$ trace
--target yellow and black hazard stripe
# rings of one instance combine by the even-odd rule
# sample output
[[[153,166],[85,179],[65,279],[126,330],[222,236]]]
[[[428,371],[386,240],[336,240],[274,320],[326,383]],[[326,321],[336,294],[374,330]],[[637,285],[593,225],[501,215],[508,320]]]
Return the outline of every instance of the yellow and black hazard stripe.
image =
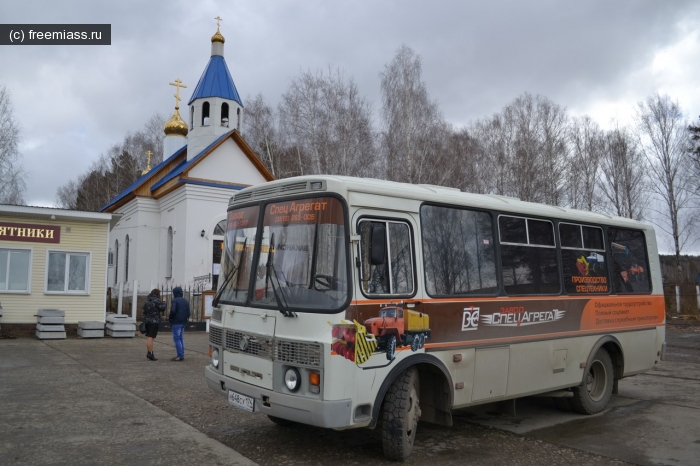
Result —
[[[356,327],[355,344],[355,363],[360,364],[366,362],[371,356],[377,348],[378,343],[374,335],[368,334],[366,328],[354,319],[354,323]]]

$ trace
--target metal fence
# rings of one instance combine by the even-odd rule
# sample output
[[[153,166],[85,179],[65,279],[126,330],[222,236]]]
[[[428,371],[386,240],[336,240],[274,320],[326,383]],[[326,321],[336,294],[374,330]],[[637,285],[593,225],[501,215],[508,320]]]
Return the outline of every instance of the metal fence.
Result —
[[[171,304],[174,297],[172,292],[175,286],[180,286],[183,290],[183,297],[190,303],[190,322],[204,322],[206,318],[204,306],[204,297],[206,292],[210,290],[211,285],[207,283],[196,283],[184,286],[178,285],[161,284],[155,285],[151,288],[143,287],[137,284],[138,288],[134,294],[134,283],[122,283],[121,313],[119,307],[119,288],[112,288],[108,289],[107,303],[107,311],[113,313],[131,315],[136,310],[136,320],[140,322],[143,318],[143,306],[149,293],[155,288],[160,289],[161,299],[165,301],[167,305],[166,315],[164,320],[167,322],[167,316],[171,308]],[[134,308],[134,299],[136,299],[136,307]]]
[[[690,283],[686,283],[679,285],[663,285],[666,309],[666,313],[671,315],[675,314],[696,315],[700,315],[700,286]]]

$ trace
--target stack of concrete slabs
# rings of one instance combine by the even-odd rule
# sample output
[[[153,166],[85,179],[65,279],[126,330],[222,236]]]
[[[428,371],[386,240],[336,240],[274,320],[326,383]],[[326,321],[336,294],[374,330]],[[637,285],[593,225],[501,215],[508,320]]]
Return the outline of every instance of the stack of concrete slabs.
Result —
[[[95,321],[79,321],[78,324],[77,335],[83,338],[103,338],[105,333],[104,329],[105,325],[103,322]]]
[[[66,339],[66,333],[64,325],[65,311],[58,309],[39,309],[36,315],[37,317],[37,324],[35,332],[36,337],[42,340],[47,339]]]
[[[107,323],[105,327],[105,333],[109,336],[115,338],[131,338],[135,337],[135,330],[136,330],[134,321],[127,315],[118,315],[112,314],[107,316]]]

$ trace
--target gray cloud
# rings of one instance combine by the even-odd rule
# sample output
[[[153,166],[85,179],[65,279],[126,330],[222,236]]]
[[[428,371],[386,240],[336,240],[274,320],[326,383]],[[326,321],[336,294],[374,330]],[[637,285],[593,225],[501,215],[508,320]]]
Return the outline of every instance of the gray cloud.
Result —
[[[23,152],[26,168],[32,172],[27,194],[29,204],[51,204],[57,187],[85,171],[91,162],[130,131],[137,130],[155,113],[171,114],[174,102],[170,81],[180,77],[189,87],[183,94],[189,98],[209,57],[211,36],[215,30],[214,16],[221,15],[227,62],[242,98],[259,93],[275,104],[299,70],[339,67],[356,80],[362,93],[373,102],[377,115],[380,107],[379,74],[401,44],[410,45],[423,59],[424,81],[448,121],[458,126],[495,113],[524,91],[544,95],[575,113],[624,102],[615,112],[628,116],[633,103],[660,89],[670,94],[694,117],[700,112],[700,94],[697,90],[676,96],[672,92],[698,88],[689,80],[683,87],[665,82],[663,74],[650,75],[651,62],[660,51],[679,42],[689,31],[698,30],[700,7],[695,1],[605,1],[571,2],[550,0],[474,2],[435,1],[331,2],[321,0],[258,2],[123,1],[111,3],[77,0],[63,2],[28,0],[0,5],[0,17],[4,23],[112,23],[112,46],[0,46],[0,82],[7,83],[24,136]],[[700,75],[700,63],[683,63],[688,78]],[[610,116],[593,114],[597,120]]]

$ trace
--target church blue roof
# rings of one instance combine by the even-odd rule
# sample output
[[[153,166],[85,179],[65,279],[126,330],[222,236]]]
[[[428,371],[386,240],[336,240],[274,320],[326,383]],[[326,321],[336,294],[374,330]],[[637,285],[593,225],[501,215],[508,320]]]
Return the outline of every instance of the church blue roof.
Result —
[[[242,106],[243,105],[223,56],[217,55],[212,55],[210,60],[199,81],[188,103],[189,106],[197,98],[218,97],[236,101]]]

